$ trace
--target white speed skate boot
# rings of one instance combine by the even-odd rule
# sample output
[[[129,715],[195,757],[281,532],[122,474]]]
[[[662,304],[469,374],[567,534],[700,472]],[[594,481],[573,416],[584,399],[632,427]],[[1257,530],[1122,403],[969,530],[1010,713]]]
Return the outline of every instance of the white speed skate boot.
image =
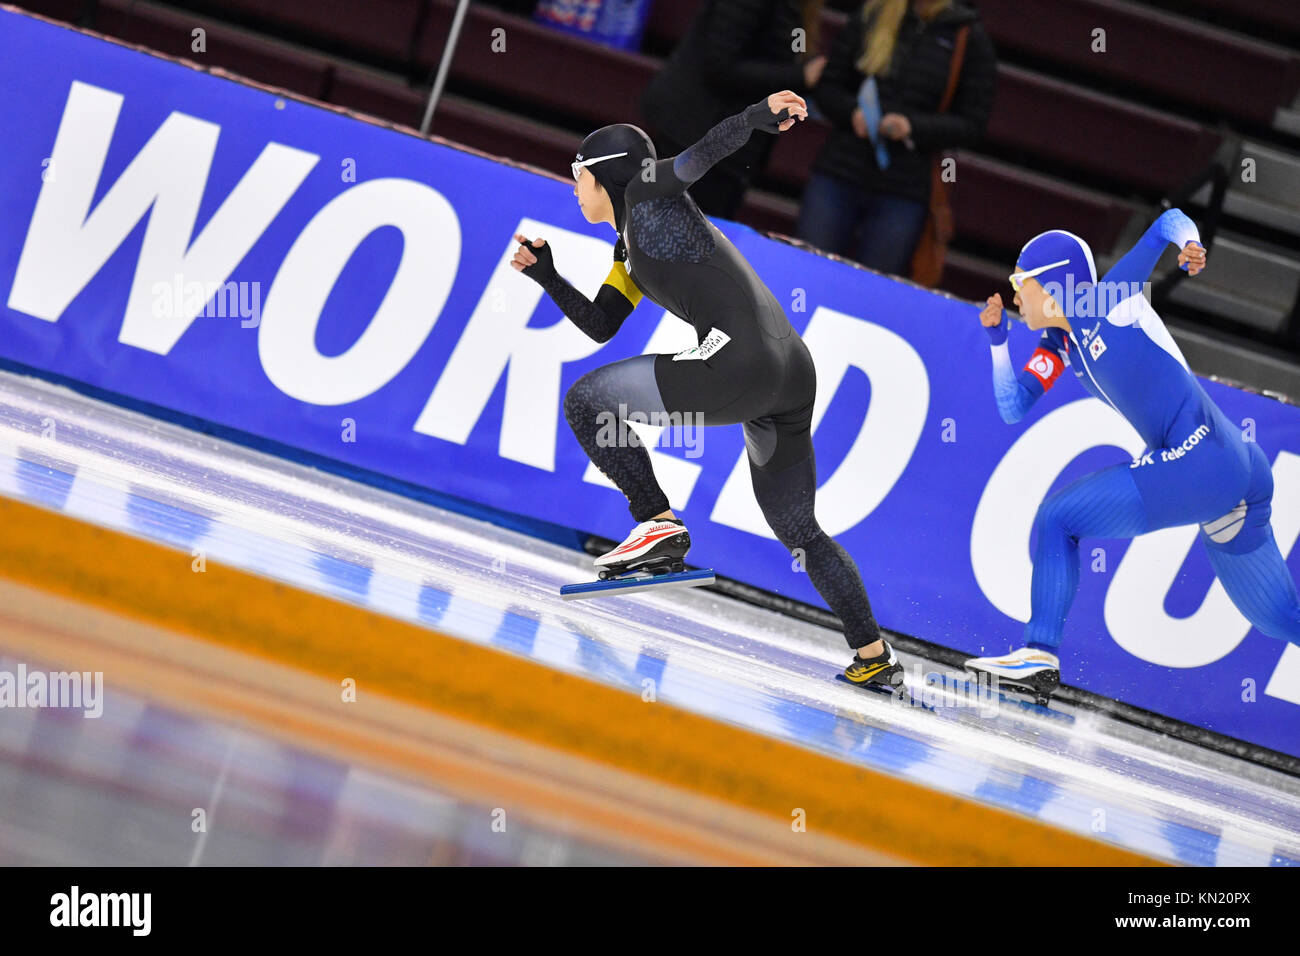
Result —
[[[1032,693],[1039,704],[1045,704],[1060,684],[1059,658],[1055,655],[1035,648],[1021,647],[1004,656],[973,658],[965,662],[966,669],[996,676],[1002,684],[1023,688]]]
[[[596,558],[594,563],[600,579],[605,580],[635,571],[648,572],[653,574],[678,573],[686,570],[683,559],[690,547],[690,537],[682,522],[677,519],[653,519],[638,524],[623,542],[608,552]]]

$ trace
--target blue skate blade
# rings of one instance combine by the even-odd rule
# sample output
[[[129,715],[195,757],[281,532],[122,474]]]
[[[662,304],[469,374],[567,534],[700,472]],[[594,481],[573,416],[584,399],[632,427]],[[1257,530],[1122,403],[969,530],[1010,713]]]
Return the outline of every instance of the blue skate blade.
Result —
[[[712,569],[697,569],[684,572],[649,576],[629,576],[602,581],[565,585],[561,587],[560,594],[563,600],[572,600],[632,593],[650,589],[676,586],[683,587],[694,587],[712,584],[716,580]]]

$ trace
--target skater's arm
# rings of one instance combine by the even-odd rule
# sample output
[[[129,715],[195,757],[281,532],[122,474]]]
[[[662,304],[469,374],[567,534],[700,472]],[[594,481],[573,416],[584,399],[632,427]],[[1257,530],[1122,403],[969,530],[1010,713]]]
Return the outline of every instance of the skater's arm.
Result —
[[[616,261],[593,302],[555,271],[549,245],[540,239],[531,241],[520,235],[515,236],[521,245],[512,263],[517,270],[538,282],[567,317],[592,340],[603,343],[612,338],[643,295],[633,282],[622,261]]]
[[[1014,424],[1020,421],[1051,385],[1063,366],[1058,357],[1046,348],[1038,348],[1019,377],[1015,374],[1006,341],[999,345],[992,345],[994,390],[999,412],[1005,423]]]
[[[659,160],[628,185],[628,200],[633,203],[646,199],[680,194],[701,178],[717,163],[743,146],[755,129],[775,134],[806,118],[807,110],[805,101],[795,93],[787,90],[775,94],[718,123],[699,141],[672,158]]]
[[[1000,294],[989,298],[985,308],[981,313],[981,321],[990,337],[994,391],[1000,416],[1010,425],[1020,421],[1033,405],[1055,382],[1064,366],[1057,354],[1046,347],[1039,347],[1018,377],[1015,373],[1008,347],[1009,318],[1003,310]]]
[[[1147,281],[1165,249],[1167,243],[1172,243],[1183,251],[1179,261],[1181,267],[1186,261],[1189,274],[1196,275],[1204,266],[1205,257],[1196,224],[1178,208],[1171,208],[1157,218],[1133,247],[1106,274],[1103,280],[1109,284],[1131,283],[1139,286]]]

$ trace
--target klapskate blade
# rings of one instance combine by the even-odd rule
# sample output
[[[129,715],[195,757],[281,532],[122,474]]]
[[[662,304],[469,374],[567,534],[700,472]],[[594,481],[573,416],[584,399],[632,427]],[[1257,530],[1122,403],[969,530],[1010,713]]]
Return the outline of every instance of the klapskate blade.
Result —
[[[560,594],[565,601],[626,594],[653,589],[676,587],[697,587],[715,583],[715,573],[710,569],[698,569],[679,573],[673,573],[651,576],[631,576],[601,581],[566,585],[561,587]]]
[[[1072,724],[1076,722],[1075,715],[1052,706],[1052,694],[1042,695],[1041,691],[1031,684],[1011,678],[1007,678],[966,667],[966,673],[977,679],[975,675],[982,675],[986,680],[991,676],[998,680],[997,694],[1000,704],[1005,704],[1017,709],[1046,716],[1058,721]],[[1046,696],[1048,703],[1039,703],[1039,696]]]
[[[894,687],[872,682],[857,683],[848,679],[844,672],[835,674],[835,679],[858,689],[871,692],[890,699],[894,702],[932,713],[936,711],[934,706],[912,697],[905,685]]]

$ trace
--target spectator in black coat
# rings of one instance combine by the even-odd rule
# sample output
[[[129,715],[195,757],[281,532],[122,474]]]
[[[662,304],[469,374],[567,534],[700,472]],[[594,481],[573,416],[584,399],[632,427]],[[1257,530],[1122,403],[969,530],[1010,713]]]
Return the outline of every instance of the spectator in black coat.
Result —
[[[995,49],[973,10],[951,0],[871,0],[851,16],[835,38],[824,73],[813,97],[834,129],[816,160],[804,193],[797,230],[799,238],[882,272],[906,275],[928,215],[933,162],[939,151],[975,144],[983,135],[992,105],[996,68]],[[954,98],[947,113],[938,113],[949,78],[956,35],[964,25],[970,29]],[[871,139],[858,96],[867,77],[874,77],[879,110],[878,142]],[[877,159],[878,144],[888,153],[885,169]]]
[[[817,83],[827,58],[808,54],[815,49],[823,0],[706,0],[665,65],[644,90],[641,106],[650,126],[659,156],[674,156],[703,137],[716,123],[745,109],[750,104],[778,89],[806,93]],[[776,137],[754,137],[744,147],[718,164],[689,190],[704,213],[734,219],[749,183],[765,163]]]

